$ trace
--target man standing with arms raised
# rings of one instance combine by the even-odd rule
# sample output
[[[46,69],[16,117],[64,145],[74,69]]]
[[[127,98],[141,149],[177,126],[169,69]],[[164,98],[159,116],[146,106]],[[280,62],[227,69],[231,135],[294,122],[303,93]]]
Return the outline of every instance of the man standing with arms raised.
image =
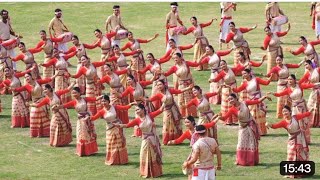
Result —
[[[113,8],[113,14],[108,17],[106,21],[106,32],[108,33],[112,32],[116,32],[117,30],[122,29],[127,31],[127,30],[124,26],[121,19],[120,12],[120,6],[118,5],[114,5]],[[112,39],[112,46],[116,44],[120,47],[120,41],[119,37],[116,36],[116,37]],[[110,30],[109,28],[110,25]]]

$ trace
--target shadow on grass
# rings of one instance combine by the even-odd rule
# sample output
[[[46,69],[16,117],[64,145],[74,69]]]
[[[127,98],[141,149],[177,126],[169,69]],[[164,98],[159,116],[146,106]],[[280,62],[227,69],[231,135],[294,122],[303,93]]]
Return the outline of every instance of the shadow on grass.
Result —
[[[308,177],[308,176],[305,178],[312,179],[320,179],[320,175],[313,175],[312,177]]]
[[[129,165],[133,166],[137,168],[138,167],[140,167],[140,162],[138,161],[129,161],[128,164],[125,165]]]
[[[130,153],[129,151],[128,154],[129,156],[134,155],[140,155],[140,152]]]
[[[225,150],[221,151],[222,154],[233,155],[237,154],[236,153],[236,149],[235,151],[223,151]]]
[[[11,118],[11,115],[0,115],[1,118]]]
[[[106,153],[96,153],[90,156],[99,157],[105,157],[106,155]],[[88,157],[90,157],[89,155]]]
[[[311,146],[316,147],[320,147],[320,143],[312,143],[312,142],[308,145]]]
[[[267,168],[275,167],[279,167],[279,163],[260,163],[256,166],[261,166]]]
[[[164,174],[160,177],[165,178],[171,178],[169,179],[174,178],[182,178],[183,177],[187,179],[187,176],[181,173],[176,174],[170,173],[166,173]]]
[[[274,138],[275,137],[286,137],[289,135],[287,134],[269,134],[262,136],[262,138],[266,138],[270,137]]]

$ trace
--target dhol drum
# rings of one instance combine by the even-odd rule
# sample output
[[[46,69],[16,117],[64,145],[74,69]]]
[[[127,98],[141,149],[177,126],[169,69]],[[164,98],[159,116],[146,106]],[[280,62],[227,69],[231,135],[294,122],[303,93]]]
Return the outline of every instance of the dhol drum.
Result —
[[[15,49],[13,48],[17,47],[20,42],[20,40],[18,37],[17,40],[12,44],[8,46],[5,46],[5,49],[8,50]],[[2,41],[4,42],[11,41],[14,39],[8,39],[10,40]]]
[[[188,30],[187,29],[185,26],[178,26],[176,27],[175,27],[173,31],[174,33],[174,34],[178,35]]]
[[[123,29],[119,29],[121,30],[118,30],[115,38],[116,39],[118,40],[125,39],[128,37],[128,31]]]
[[[320,20],[320,12],[316,12],[315,16],[315,20],[318,21]]]
[[[280,16],[273,18],[271,23],[274,25],[282,25],[287,23],[288,21],[288,17],[284,15],[280,15]]]
[[[63,37],[63,41],[60,43],[66,43],[71,41],[73,36],[73,33],[71,32],[66,32],[62,34],[57,37],[59,38]]]

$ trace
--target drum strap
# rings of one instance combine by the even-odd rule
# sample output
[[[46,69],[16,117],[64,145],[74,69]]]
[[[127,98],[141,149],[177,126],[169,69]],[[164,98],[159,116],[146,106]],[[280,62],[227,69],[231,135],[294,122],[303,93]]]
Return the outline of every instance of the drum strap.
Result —
[[[58,22],[59,20],[60,22],[64,27],[65,29],[69,31],[67,27],[65,25],[62,20],[58,18]]]

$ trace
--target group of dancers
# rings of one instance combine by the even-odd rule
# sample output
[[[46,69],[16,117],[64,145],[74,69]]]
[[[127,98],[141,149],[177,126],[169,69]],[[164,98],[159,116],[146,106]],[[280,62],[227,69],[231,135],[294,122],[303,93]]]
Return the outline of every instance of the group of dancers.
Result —
[[[8,10],[1,10],[0,33],[0,89],[2,94],[12,94],[11,128],[30,128],[30,137],[50,137],[50,146],[57,147],[65,146],[72,142],[72,128],[67,108],[74,108],[77,113],[76,138],[76,155],[87,156],[97,153],[98,149],[94,121],[101,119],[106,120],[106,153],[105,164],[110,165],[128,164],[128,156],[124,128],[134,128],[133,136],[142,139],[140,154],[140,176],[145,177],[157,177],[162,175],[162,154],[161,145],[173,145],[181,143],[188,138],[193,151],[182,166],[191,179],[215,178],[215,169],[221,169],[221,154],[218,144],[218,120],[222,121],[224,125],[239,125],[239,131],[236,155],[236,164],[243,166],[256,166],[259,162],[259,137],[266,135],[268,128],[285,128],[289,135],[287,161],[306,161],[309,157],[308,146],[311,142],[310,127],[320,127],[319,107],[320,73],[320,60],[314,46],[320,44],[320,40],[309,41],[303,36],[299,37],[300,47],[295,50],[287,50],[294,55],[305,54],[305,58],[298,64],[285,63],[280,39],[290,31],[289,19],[275,2],[268,3],[266,7],[266,19],[267,25],[264,29],[266,34],[261,47],[267,53],[258,61],[250,60],[251,50],[244,34],[256,29],[256,25],[249,28],[236,26],[232,19],[232,14],[238,4],[229,2],[221,2],[220,45],[227,44],[228,49],[216,51],[205,36],[203,29],[213,23],[216,19],[200,24],[195,16],[190,18],[191,27],[186,28],[178,13],[178,2],[170,3],[171,10],[166,17],[166,35],[167,49],[162,57],[157,58],[151,53],[146,53],[147,65],[140,43],[149,43],[160,36],[157,34],[148,39],[134,38],[133,32],[129,31],[122,22],[118,5],[113,6],[113,13],[106,21],[106,34],[98,29],[94,30],[96,41],[91,44],[82,43],[78,36],[74,35],[63,22],[61,9],[55,9],[55,16],[49,24],[49,36],[44,29],[39,32],[40,42],[32,48],[27,48],[27,43],[21,42],[22,38],[12,28]],[[271,100],[270,95],[277,96],[277,118],[284,119],[272,125],[266,121],[267,109],[265,100]],[[196,83],[192,75],[192,68],[199,70],[207,70],[209,86],[208,92],[204,92]],[[178,44],[178,37],[193,33],[195,39],[194,43],[182,46]],[[277,81],[277,89],[263,96],[261,85],[267,85],[273,81]],[[257,77],[253,71],[262,65],[265,60],[268,64],[265,78]],[[101,48],[101,60],[96,62],[91,61],[89,49]],[[305,66],[305,73],[299,80],[290,72],[290,68],[301,68],[301,64]],[[158,136],[154,120],[159,115],[163,118],[161,141]],[[68,60],[74,57],[78,60],[76,74],[70,73]],[[184,58],[183,51],[194,48],[194,58],[190,62]],[[234,63],[230,66],[223,58],[234,52]],[[128,110],[135,105],[135,119],[129,120]],[[15,64],[19,61],[25,62],[25,71],[19,71]],[[304,89],[311,89],[309,100],[306,102],[303,95]],[[44,53],[44,61],[34,59],[34,53]],[[221,111],[215,115],[210,105],[221,106]],[[167,70],[160,68],[163,63],[174,64]],[[145,91],[146,86],[152,86],[151,95]],[[236,76],[242,76],[243,81],[238,84],[236,80]],[[281,31],[281,25],[288,23],[286,31]],[[217,155],[217,167],[213,163],[214,153]],[[151,72],[152,78],[147,79],[146,72]],[[14,52],[17,46],[20,52],[17,56]],[[68,49],[67,42],[72,42],[73,46]],[[121,46],[125,38],[129,41]],[[314,19],[318,18],[315,8]],[[173,81],[167,80],[173,74]],[[234,47],[228,45],[232,41]],[[126,57],[130,57],[129,65]],[[24,76],[24,82],[19,81]],[[181,128],[184,121],[185,128]]]

